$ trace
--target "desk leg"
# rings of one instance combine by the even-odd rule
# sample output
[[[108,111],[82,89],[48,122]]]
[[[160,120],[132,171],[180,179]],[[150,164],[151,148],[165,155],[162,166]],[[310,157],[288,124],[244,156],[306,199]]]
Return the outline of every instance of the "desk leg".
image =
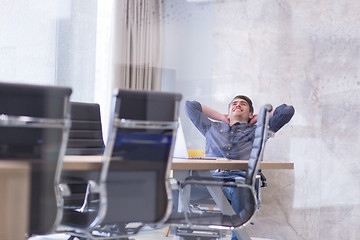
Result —
[[[214,186],[208,186],[207,188],[212,197],[222,213],[229,215],[234,215],[235,213],[232,207],[223,193],[220,187]],[[238,240],[251,240],[251,239],[245,230],[244,228],[240,229],[234,230],[234,232]],[[210,171],[196,171],[196,175],[203,177],[212,177]]]
[[[189,210],[187,205],[184,206],[183,203],[184,201],[189,199],[190,197],[190,191],[186,191],[182,194],[179,189],[178,202],[178,212],[189,211]],[[186,179],[185,178],[189,176],[189,171],[174,171],[173,176],[177,181],[182,182]],[[171,228],[170,233],[175,235],[176,234],[176,230],[175,228]],[[180,236],[176,236],[175,240],[181,240],[181,238]]]
[[[189,211],[188,207],[186,204],[184,207],[183,203],[184,201],[187,202],[190,198],[190,190],[188,191],[183,192],[183,194],[182,195],[179,189],[178,202],[178,212]],[[174,173],[174,177],[177,181],[182,182],[186,179],[185,178],[189,176],[189,171],[175,171]]]

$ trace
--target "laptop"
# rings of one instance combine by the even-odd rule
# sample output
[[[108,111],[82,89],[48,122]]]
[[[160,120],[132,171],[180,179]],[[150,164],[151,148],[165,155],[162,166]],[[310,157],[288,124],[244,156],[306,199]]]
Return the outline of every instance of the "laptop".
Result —
[[[174,158],[179,158],[188,159],[189,157],[185,139],[183,130],[180,118],[178,120],[179,125],[177,131],[174,150],[173,157]]]
[[[194,156],[189,156],[185,138],[180,118],[178,120],[179,125],[177,131],[177,132],[174,149],[173,158],[188,159],[200,159],[209,160],[224,159],[222,158],[214,157]]]

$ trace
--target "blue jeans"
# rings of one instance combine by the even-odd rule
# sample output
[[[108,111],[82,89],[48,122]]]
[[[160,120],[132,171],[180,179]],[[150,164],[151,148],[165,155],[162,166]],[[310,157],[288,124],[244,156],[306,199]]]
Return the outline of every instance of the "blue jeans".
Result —
[[[245,207],[245,203],[244,199],[248,193],[247,189],[243,188],[223,187],[222,186],[222,190],[227,199],[231,202],[231,205],[234,210],[236,214],[239,214],[241,210]],[[212,173],[214,177],[219,178],[228,178],[233,179],[240,178],[244,178],[246,173],[243,171],[237,170],[239,171],[226,171],[214,172]],[[231,240],[238,240],[233,231],[232,234]]]

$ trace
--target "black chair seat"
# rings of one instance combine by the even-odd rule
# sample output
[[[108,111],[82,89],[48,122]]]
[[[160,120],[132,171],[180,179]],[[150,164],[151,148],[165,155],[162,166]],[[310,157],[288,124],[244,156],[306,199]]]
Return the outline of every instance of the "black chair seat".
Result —
[[[97,216],[98,212],[97,213],[98,208],[89,208],[84,212],[75,211],[73,208],[66,208],[64,209],[63,218],[62,222],[66,222],[66,225],[70,227],[77,228],[83,228],[90,225],[94,220]]]

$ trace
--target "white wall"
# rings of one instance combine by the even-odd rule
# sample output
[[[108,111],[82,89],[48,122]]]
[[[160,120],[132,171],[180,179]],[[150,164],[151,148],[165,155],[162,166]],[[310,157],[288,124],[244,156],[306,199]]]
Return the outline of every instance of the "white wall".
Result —
[[[95,86],[97,15],[97,0],[54,0],[50,1],[44,0],[28,1],[15,0],[11,1],[0,1],[0,81],[32,84],[53,85],[60,85],[72,87],[73,91],[70,100],[77,101],[94,102]]]
[[[56,31],[57,1],[39,1],[37,3],[29,4],[23,1],[1,1],[0,6],[0,81],[33,83],[44,84],[54,84],[56,72],[55,70],[56,60]]]
[[[213,87],[211,82],[212,74],[213,48],[213,24],[214,18],[213,14],[214,8],[213,4],[206,3],[202,4],[197,4],[191,3],[181,0],[169,0],[163,2],[163,65],[162,90],[167,91],[176,91],[183,94],[183,102],[186,100],[195,99],[204,102],[206,101],[208,105],[212,105],[212,89]],[[182,123],[186,133],[186,139],[190,147],[194,149],[199,149],[204,148],[204,144],[202,136],[199,132],[194,130],[195,129],[190,121],[186,120]],[[180,118],[187,119],[182,104],[180,111]]]
[[[284,102],[295,106],[296,112],[291,122],[278,132],[268,143],[265,155],[265,161],[287,161],[295,163],[295,170],[274,170],[265,172],[269,182],[269,188],[263,190],[262,208],[254,220],[255,225],[247,226],[251,236],[278,239],[358,239],[360,234],[360,147],[359,115],[360,83],[359,75],[360,59],[360,2],[356,0],[338,1],[334,0],[320,1],[309,0],[301,1],[272,1],[266,0],[212,1],[201,3],[189,3],[178,0],[165,2],[170,10],[164,21],[165,30],[172,33],[172,38],[165,34],[165,46],[170,53],[163,67],[175,70],[175,88],[184,94],[184,99],[196,99],[222,112],[226,112],[226,105],[235,94],[246,94],[254,100],[255,110],[265,103],[270,103],[276,106]],[[189,148],[197,148],[203,141],[187,118],[183,123]],[[176,21],[176,17],[181,11],[182,21]],[[193,17],[196,11],[204,17]]]

